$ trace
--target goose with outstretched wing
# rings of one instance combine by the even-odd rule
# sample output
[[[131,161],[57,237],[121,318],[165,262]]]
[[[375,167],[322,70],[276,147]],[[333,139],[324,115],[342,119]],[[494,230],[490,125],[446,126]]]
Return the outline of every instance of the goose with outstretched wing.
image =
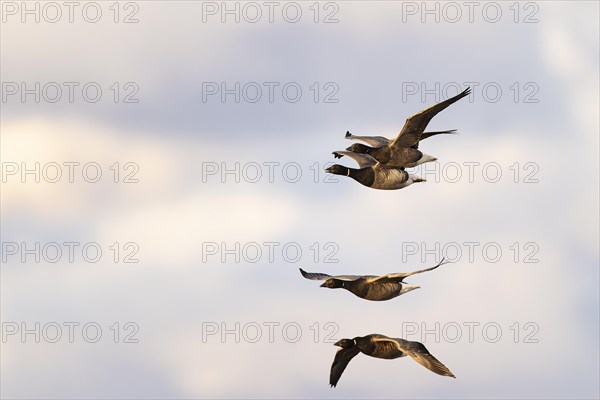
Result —
[[[432,355],[422,343],[414,341],[409,341],[399,338],[392,338],[382,335],[377,334],[373,334],[362,337],[356,337],[352,339],[342,339],[333,345],[341,347],[336,354],[330,372],[330,386],[335,388],[342,374],[351,360],[360,353],[376,358],[387,359],[393,359],[408,356],[429,370],[439,375],[455,378],[454,374],[443,364]]]
[[[443,260],[435,266],[411,272],[386,274],[381,276],[367,275],[343,275],[333,276],[322,273],[313,273],[307,272],[300,268],[301,275],[307,279],[325,281],[321,286],[322,287],[334,289],[339,287],[345,289],[357,296],[364,299],[374,301],[383,301],[391,299],[421,287],[417,285],[411,285],[404,282],[404,278],[417,274],[433,270],[448,262]]]
[[[372,141],[376,146],[367,146],[363,144],[356,143],[346,149],[355,153],[365,154],[369,155],[379,162],[389,167],[406,168],[414,167],[426,162],[436,161],[435,157],[425,154],[418,150],[419,142],[427,137],[432,136],[432,133],[426,134],[424,131],[432,118],[447,107],[470,94],[470,88],[467,89],[455,96],[439,103],[409,117],[397,137],[389,142],[387,145],[379,145],[385,142],[379,139],[376,143]],[[453,131],[442,131],[434,134],[445,133],[453,133]]]

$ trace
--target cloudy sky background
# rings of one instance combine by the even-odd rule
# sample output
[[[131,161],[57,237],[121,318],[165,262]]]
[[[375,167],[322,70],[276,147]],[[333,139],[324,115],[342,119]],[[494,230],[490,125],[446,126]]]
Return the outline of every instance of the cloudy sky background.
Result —
[[[137,24],[114,23],[110,3],[100,3],[104,15],[98,23],[87,23],[76,9],[74,22],[25,21],[3,9],[1,67],[4,96],[7,82],[96,82],[104,89],[100,102],[88,103],[76,92],[75,101],[39,102],[10,95],[1,104],[1,156],[4,173],[11,163],[99,163],[104,174],[98,183],[87,183],[77,169],[73,184],[64,176],[57,184],[3,174],[1,198],[3,257],[1,272],[1,396],[7,398],[599,398],[599,244],[598,3],[552,1],[520,6],[518,24],[511,3],[499,3],[503,14],[496,24],[484,20],[481,2],[469,23],[467,7],[460,2],[462,18],[454,24],[440,2],[440,22],[402,13],[410,6],[392,2],[337,2],[337,23],[313,22],[312,2],[299,2],[303,15],[298,23],[285,22],[278,7],[270,24],[265,13],[258,23],[220,21],[219,14],[202,19],[202,2],[137,2]],[[346,148],[345,131],[394,137],[408,116],[445,97],[445,93],[407,95],[402,89],[413,83],[430,87],[476,82],[472,95],[439,114],[428,129],[459,129],[459,136],[431,138],[421,148],[439,159],[440,172],[451,162],[462,166],[459,182],[427,176],[429,182],[392,192],[371,190],[343,177],[328,183],[322,169],[332,160],[331,151]],[[423,288],[383,304],[366,302],[346,292],[326,290],[300,277],[298,268],[335,274],[404,272],[435,264],[443,252],[407,254],[411,242],[423,249],[458,242],[463,252],[456,262],[407,281]],[[337,329],[328,340],[374,333],[420,341],[458,376],[456,380],[436,376],[410,360],[383,361],[359,356],[348,367],[335,390],[328,387],[329,369],[336,350],[327,339],[329,321]],[[99,263],[85,262],[77,249],[72,264],[65,254],[56,264],[7,254],[6,243],[96,242],[104,249]],[[35,323],[97,323],[104,332],[98,343],[87,343],[76,327],[74,343],[68,343],[66,327],[58,343],[6,334],[13,323],[33,328]],[[231,94],[223,104],[216,95],[203,102],[203,82],[279,82],[274,101],[234,102]],[[278,243],[272,263],[265,247],[258,263],[203,254],[203,242]],[[259,183],[202,175],[208,166],[278,162],[272,183],[264,166]],[[207,323],[264,327],[257,343],[216,335],[202,338]],[[138,263],[114,263],[109,245],[136,242]],[[112,102],[112,83],[136,82],[138,103]],[[119,161],[123,180],[125,162],[138,164],[137,183],[114,183],[110,166]],[[455,343],[422,331],[434,328],[461,325],[463,334]],[[296,82],[304,91],[296,104],[283,100],[280,87],[289,82]],[[497,184],[484,180],[480,166],[497,162],[503,174]],[[280,252],[285,243],[297,243],[303,251],[299,261],[289,263]],[[485,243],[496,243],[503,251],[498,262],[488,262],[481,252]],[[286,322],[300,325],[303,334],[295,344],[280,330]],[[485,99],[482,88],[486,83],[500,86],[502,95],[496,103]],[[503,333],[495,344],[481,332],[483,324],[499,325]],[[126,322],[138,324],[137,343],[122,343]],[[297,183],[287,182],[296,174],[281,175],[284,164],[299,165],[302,175]],[[336,103],[323,103],[327,82],[337,84]],[[525,163],[534,163],[536,183],[525,183]],[[478,162],[472,183],[465,176],[468,162]],[[536,103],[523,102],[531,87],[537,87]],[[119,343],[114,343],[110,325],[121,324]],[[470,261],[464,242],[479,242]],[[320,3],[320,19],[336,8]],[[321,90],[316,104],[310,87],[316,81]],[[266,323],[278,323],[270,344]],[[479,323],[470,342],[466,323]],[[536,23],[522,23],[525,16],[535,11]],[[419,326],[419,332],[405,336],[407,326]],[[510,87],[516,82],[520,90],[517,102]],[[534,264],[522,261],[535,248]],[[510,167],[519,162],[518,183]],[[335,263],[324,262],[333,248]],[[321,249],[315,261],[313,242]],[[516,262],[511,247],[520,248]],[[121,9],[120,19],[133,9]]]

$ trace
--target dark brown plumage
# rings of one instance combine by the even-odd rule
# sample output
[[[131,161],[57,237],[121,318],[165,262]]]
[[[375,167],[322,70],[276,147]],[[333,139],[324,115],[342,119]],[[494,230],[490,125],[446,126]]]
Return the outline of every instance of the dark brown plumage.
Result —
[[[453,97],[428,108],[407,118],[403,128],[395,139],[386,144],[384,138],[377,137],[377,140],[368,140],[367,143],[375,145],[371,147],[361,144],[355,144],[346,149],[356,153],[371,155],[375,160],[388,167],[407,168],[414,167],[426,162],[435,161],[435,157],[425,154],[418,150],[419,142],[424,139],[436,134],[447,133],[453,133],[453,131],[446,131],[425,133],[424,131],[432,118],[447,107],[470,94],[470,88],[467,89]]]
[[[376,161],[374,158],[366,154],[362,154],[346,151],[337,151],[333,153],[336,158],[340,158],[346,156],[355,160],[361,169],[355,169],[335,164],[325,170],[329,173],[350,177],[365,186],[376,189],[387,190],[394,190],[401,189],[417,182],[423,182],[426,180],[408,173],[402,168],[389,167]]]
[[[398,135],[389,145],[390,147],[399,148],[412,147],[418,144],[428,124],[434,116],[452,104],[472,93],[471,92],[469,87],[462,92],[455,96],[432,106],[413,115],[408,117],[402,129]]]
[[[325,280],[321,287],[334,288],[343,288],[349,291],[355,295],[364,299],[374,301],[382,301],[394,298],[415,289],[420,288],[420,286],[408,284],[402,281],[408,277],[417,274],[433,270],[446,263],[443,258],[442,261],[433,267],[406,273],[396,273],[379,276],[365,275],[366,276],[348,275],[332,276],[321,273],[309,273],[300,268],[300,272],[304,278],[312,280]]]
[[[362,337],[356,337],[353,339],[342,339],[334,344],[342,348],[336,354],[330,372],[330,385],[335,388],[343,372],[352,358],[361,353],[372,357],[384,359],[393,359],[408,356],[434,373],[444,376],[455,377],[449,369],[432,355],[422,343],[414,341],[409,341],[399,338],[390,338],[386,336],[377,334],[373,334]]]

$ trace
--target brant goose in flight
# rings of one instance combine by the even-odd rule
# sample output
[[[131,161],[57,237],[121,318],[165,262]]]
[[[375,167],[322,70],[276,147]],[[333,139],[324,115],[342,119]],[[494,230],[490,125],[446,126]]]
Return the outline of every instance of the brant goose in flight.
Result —
[[[345,151],[338,151],[333,153],[336,158],[347,156],[355,160],[361,169],[355,169],[335,164],[325,170],[332,174],[348,176],[365,186],[376,189],[387,190],[397,190],[418,182],[424,182],[424,179],[408,173],[402,168],[389,167],[376,161],[374,158],[367,154],[361,154]]]
[[[420,287],[421,286],[408,284],[402,281],[408,277],[417,274],[433,270],[446,263],[443,258],[442,261],[433,267],[406,273],[393,273],[380,276],[366,275],[362,276],[358,275],[347,275],[333,276],[321,273],[313,273],[307,272],[300,268],[300,271],[303,277],[310,280],[322,280],[326,281],[320,286],[333,289],[338,288],[344,288],[360,298],[373,301],[380,301],[389,300]]]
[[[397,137],[386,145],[370,147],[362,144],[355,144],[346,149],[355,153],[368,154],[381,163],[391,167],[408,167],[409,164],[415,166],[423,162],[434,161],[433,157],[424,155],[417,150],[419,142],[425,137],[424,131],[431,119],[441,111],[454,103],[470,94],[470,87],[459,94],[451,98],[437,104],[409,117]],[[407,152],[406,148],[411,148],[417,152]],[[382,139],[380,136],[377,143],[383,143]]]
[[[377,334],[373,334],[362,337],[356,337],[353,339],[342,339],[333,345],[341,347],[336,354],[331,368],[330,377],[330,383],[331,387],[335,387],[346,367],[352,358],[361,353],[372,357],[384,359],[393,359],[406,356],[410,356],[414,360],[436,374],[455,378],[451,371],[431,354],[422,343],[414,341],[409,341],[399,338],[390,338],[386,336]]]

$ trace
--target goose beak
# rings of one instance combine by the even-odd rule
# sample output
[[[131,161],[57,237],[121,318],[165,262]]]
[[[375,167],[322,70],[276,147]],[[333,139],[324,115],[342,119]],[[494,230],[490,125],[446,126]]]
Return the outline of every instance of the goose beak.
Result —
[[[342,340],[338,341],[335,343],[334,342],[334,346],[340,346],[341,348],[341,341]]]
[[[329,167],[324,170],[328,173],[332,173],[332,167]]]
[[[321,287],[327,287],[326,283],[324,283],[319,286]]]

